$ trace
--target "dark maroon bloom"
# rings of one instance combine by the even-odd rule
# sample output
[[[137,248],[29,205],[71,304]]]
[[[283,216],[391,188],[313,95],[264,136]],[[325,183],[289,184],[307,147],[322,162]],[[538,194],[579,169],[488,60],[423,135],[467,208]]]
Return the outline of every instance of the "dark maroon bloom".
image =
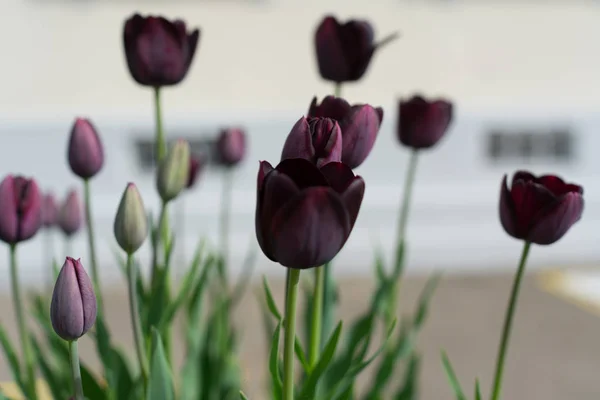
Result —
[[[501,188],[500,203],[500,217],[502,225],[507,233],[513,237],[542,245],[552,244],[560,239],[581,217],[584,206],[583,193],[583,187],[567,183],[557,176],[547,175],[536,177],[527,171],[517,171],[514,176],[510,190],[507,185],[507,175],[504,176]]]
[[[346,100],[332,96],[326,96],[320,104],[317,104],[317,97],[313,98],[308,113],[309,117],[325,117],[334,119],[338,121],[342,134],[342,162],[346,164],[352,168],[356,168],[363,163],[370,153],[376,140],[383,117],[383,109],[380,107],[375,108],[366,104],[359,104],[351,106]]]
[[[444,135],[447,131],[453,116],[453,107],[451,103],[442,99],[438,99],[429,101],[418,95],[406,101],[400,99],[399,106],[399,119],[397,127],[397,134],[400,141],[403,145],[417,149],[429,148],[435,145]]]
[[[221,131],[217,141],[217,162],[221,165],[229,167],[233,166],[241,162],[245,155],[246,149],[246,136],[244,131],[239,128],[228,128]]]
[[[42,196],[36,183],[33,179],[29,179],[19,176],[8,175],[0,184],[0,240],[10,244],[15,244],[27,240],[34,236],[42,225]]]
[[[68,256],[59,274],[54,288],[51,302],[50,313],[51,321],[54,331],[63,339],[69,341],[76,340],[83,336],[94,324],[97,316],[97,304],[93,286],[79,259],[76,260]]]
[[[190,164],[189,168],[188,181],[186,186],[188,189],[192,188],[195,184],[204,166],[204,158],[197,156],[191,156],[190,159]]]
[[[315,35],[315,45],[319,71],[323,79],[339,83],[358,80],[363,76],[369,65],[374,52],[383,45],[395,39],[398,35],[394,33],[378,43],[374,43],[374,31],[369,22],[362,20],[351,20],[342,24],[334,16],[326,16],[317,28]]]
[[[71,131],[68,150],[68,159],[71,170],[78,176],[84,179],[88,179],[96,175],[102,169],[104,161],[104,153],[102,144],[95,128],[89,119],[77,118],[74,123]]]
[[[45,227],[52,227],[57,224],[58,220],[59,210],[54,196],[52,193],[48,193],[43,196],[42,203],[42,222]]]
[[[79,231],[83,224],[83,214],[80,200],[76,190],[71,190],[68,194],[64,202],[61,206],[59,213],[58,223],[63,232],[68,236],[72,236]]]
[[[318,169],[311,161],[300,158],[283,160],[275,169],[266,160],[260,163],[257,186],[256,231],[258,242],[265,255],[270,259],[290,268],[303,269],[319,266],[332,260],[341,249],[350,235],[359,212],[364,193],[365,184],[362,178],[354,175],[351,169],[343,163],[331,162]]]
[[[184,79],[194,57],[199,37],[198,28],[188,34],[185,22],[179,20],[171,21],[159,16],[151,16],[143,17],[139,14],[135,14],[125,22],[123,36],[125,53],[130,73],[137,83],[147,86],[158,87],[178,84]]]
[[[330,162],[340,162],[342,155],[342,135],[341,130],[338,124],[335,120],[328,118],[313,118],[307,119],[303,116],[294,126],[290,132],[283,147],[282,155],[282,159],[295,158],[303,158],[308,160],[320,167]]]

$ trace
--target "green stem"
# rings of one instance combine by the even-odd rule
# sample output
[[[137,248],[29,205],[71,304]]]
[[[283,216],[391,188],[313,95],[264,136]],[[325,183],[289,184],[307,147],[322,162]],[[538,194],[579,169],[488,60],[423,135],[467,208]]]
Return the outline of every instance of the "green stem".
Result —
[[[498,400],[500,396],[504,365],[515,311],[523,275],[524,275],[525,267],[531,244],[530,242],[525,242],[522,252],[517,272],[516,273],[513,284],[503,327],[502,336],[496,361],[496,367],[491,400]]]
[[[294,396],[294,347],[296,319],[296,307],[300,274],[300,269],[288,269],[288,276],[286,300],[285,320],[284,321],[285,326],[284,345],[284,365],[283,388],[283,400],[293,400]]]
[[[334,96],[337,97],[341,97],[342,89],[342,83],[340,82],[336,82],[334,88]]]
[[[73,381],[73,385],[75,390],[75,400],[84,400],[84,395],[80,368],[80,364],[78,352],[78,344],[77,340],[73,340],[68,342],[71,369]]]
[[[222,267],[219,271],[222,282],[225,286],[227,283],[227,273],[229,253],[229,242],[230,220],[232,195],[233,179],[233,174],[232,169],[228,168],[224,171],[223,180],[221,203],[220,223],[219,227],[220,231],[220,240],[222,260]]]
[[[141,329],[141,322],[139,312],[136,284],[137,273],[133,259],[133,254],[127,254],[127,268],[128,278],[129,300],[130,311],[137,357],[143,381],[143,389],[145,392],[148,382],[148,362],[146,358],[146,353],[144,349],[144,340]]]
[[[315,282],[313,299],[312,303],[313,309],[312,314],[311,331],[309,355],[309,361],[311,368],[314,368],[319,358],[321,343],[322,326],[323,316],[323,299],[325,290],[324,285],[326,268],[323,266],[314,269],[315,273]]]
[[[155,234],[156,236],[156,241],[153,245],[151,283],[151,287],[153,291],[158,283],[158,277],[157,273],[160,266],[159,257],[159,253],[163,263],[166,261],[166,246],[165,227],[168,223],[167,218],[167,203],[162,201],[159,217],[157,229]],[[162,254],[158,251],[161,250],[162,245]]]
[[[101,289],[101,285],[98,268],[96,254],[95,239],[94,230],[91,207],[91,200],[90,183],[89,179],[84,179],[84,189],[85,205],[86,223],[88,235],[88,242],[90,255],[91,269],[93,281],[95,288],[95,292],[97,300],[98,310],[99,314],[103,316],[103,298]]]
[[[37,399],[35,384],[34,360],[31,348],[31,339],[25,321],[25,316],[18,278],[16,250],[16,244],[10,244],[10,255],[11,281],[13,298],[13,302],[19,335],[22,348],[22,353],[25,360],[26,384],[29,393],[25,393],[27,397],[31,400]]]
[[[160,87],[155,87],[154,90],[155,121],[156,130],[155,139],[156,150],[155,148],[156,162],[157,164],[162,160],[166,153],[166,143],[164,134],[162,118],[161,100],[160,93],[161,95]]]

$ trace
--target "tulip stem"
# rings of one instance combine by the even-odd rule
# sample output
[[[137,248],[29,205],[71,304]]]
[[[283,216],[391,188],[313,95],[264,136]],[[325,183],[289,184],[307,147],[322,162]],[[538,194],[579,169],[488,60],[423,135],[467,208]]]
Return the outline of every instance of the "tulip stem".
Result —
[[[103,299],[97,262],[95,242],[95,238],[91,206],[91,198],[90,183],[89,179],[84,179],[85,212],[86,216],[86,221],[88,236],[88,241],[90,256],[92,276],[97,299],[98,311],[100,315],[103,315]],[[68,254],[65,256],[72,256]]]
[[[80,368],[80,364],[78,352],[78,343],[77,339],[72,341],[68,341],[68,346],[70,358],[70,362],[73,381],[74,388],[75,392],[75,400],[84,400],[84,395]]]
[[[141,329],[141,324],[137,299],[136,280],[137,275],[132,253],[128,253],[127,258],[127,268],[129,292],[129,302],[131,318],[131,321],[133,329],[136,352],[138,360],[143,381],[143,387],[145,392],[148,382],[148,362],[146,358],[146,353],[144,349],[144,341]]]
[[[160,95],[161,93],[161,87],[155,87],[154,90],[155,119],[156,129],[155,143],[156,147],[156,162],[157,164],[162,160],[166,153],[166,144],[164,134],[162,118],[161,99]]]
[[[525,267],[531,244],[530,242],[525,242],[522,252],[517,272],[516,273],[513,284],[503,327],[502,336],[496,361],[496,367],[491,400],[498,400],[500,396],[504,365],[515,311],[523,275],[524,275]]]
[[[224,172],[222,180],[223,180],[221,203],[220,227],[220,239],[222,264],[218,271],[223,285],[227,286],[227,272],[229,257],[229,235],[232,193],[233,179],[233,172],[230,168],[226,168]]]
[[[37,398],[35,383],[34,361],[31,346],[31,339],[29,335],[25,321],[25,315],[23,307],[23,301],[21,295],[18,279],[16,249],[16,244],[10,244],[10,253],[11,283],[12,287],[13,301],[22,350],[23,356],[25,360],[26,384],[29,393],[24,393],[28,399],[33,400]]]
[[[342,89],[342,83],[340,82],[336,82],[334,88],[334,96],[337,97],[341,97]]]
[[[285,327],[284,340],[284,365],[283,388],[283,400],[293,400],[294,396],[294,346],[295,336],[296,314],[296,307],[300,274],[300,269],[289,269],[288,270],[288,277],[286,299],[286,306],[284,323]]]
[[[314,292],[312,302],[313,309],[312,314],[311,333],[309,355],[309,361],[311,369],[315,367],[316,363],[318,362],[321,344],[322,325],[323,317],[323,301],[325,289],[324,287],[326,266],[323,266],[315,268],[315,281]]]

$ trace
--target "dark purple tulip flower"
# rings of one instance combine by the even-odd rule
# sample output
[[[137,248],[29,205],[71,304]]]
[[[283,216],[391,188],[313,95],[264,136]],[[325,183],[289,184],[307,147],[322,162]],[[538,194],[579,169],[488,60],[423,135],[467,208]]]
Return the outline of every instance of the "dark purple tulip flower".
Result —
[[[326,16],[317,28],[315,35],[315,45],[319,71],[323,79],[339,83],[359,80],[365,73],[376,50],[398,37],[397,33],[390,35],[378,43],[375,44],[374,31],[370,23],[364,20],[351,20],[341,24],[334,16]]]
[[[217,162],[221,165],[229,167],[234,166],[243,160],[246,150],[246,134],[241,128],[228,128],[221,131],[217,140],[217,145],[216,149],[217,153]]]
[[[62,339],[69,341],[77,340],[81,337],[94,325],[97,314],[97,306],[96,299],[92,284],[79,259],[76,260],[70,257],[67,257],[56,281],[52,297],[50,311],[51,322],[54,330]]]
[[[416,149],[420,149],[429,148],[435,145],[444,135],[447,131],[453,116],[453,107],[451,102],[442,99],[428,100],[418,95],[406,101],[402,100],[399,101],[399,118],[397,128],[397,134],[400,141],[403,145]]]
[[[205,162],[203,157],[197,156],[191,156],[190,159],[189,173],[188,176],[187,189],[191,189],[195,184],[204,167]]]
[[[123,32],[124,48],[129,70],[134,80],[141,85],[156,87],[175,85],[179,83],[185,78],[194,57],[199,37],[198,28],[188,33],[185,22],[178,20],[171,21],[159,16],[151,16],[143,17],[136,13],[126,21]]]
[[[48,193],[43,196],[42,203],[42,222],[44,226],[48,228],[52,227],[56,225],[58,221],[59,209],[55,198],[52,193]]]
[[[260,163],[257,186],[257,205],[255,218],[257,239],[262,250],[269,259],[289,268],[303,269],[320,266],[332,260],[345,244],[352,230],[360,209],[366,185],[360,176],[355,176],[350,168],[343,163],[331,162],[319,168],[309,161],[301,158],[284,159],[275,169],[266,160]]]
[[[59,213],[58,223],[65,235],[71,236],[79,231],[83,224],[83,215],[81,203],[78,194],[76,190],[71,190],[68,194],[64,202],[61,206]]]
[[[294,126],[290,132],[283,147],[282,155],[282,159],[297,158],[304,158],[314,163],[318,168],[330,162],[340,162],[342,157],[342,133],[338,124],[335,120],[328,118],[313,118],[307,119],[303,116]]]
[[[77,118],[75,121],[71,131],[68,150],[68,159],[71,170],[78,176],[84,179],[88,179],[96,175],[102,169],[104,162],[104,152],[102,143],[95,128],[89,119]]]
[[[359,104],[351,106],[346,100],[332,96],[326,96],[320,104],[317,103],[317,97],[313,98],[308,113],[309,117],[325,117],[337,120],[341,129],[342,135],[342,162],[346,164],[352,168],[356,168],[362,164],[371,152],[377,137],[383,118],[383,109],[380,107],[375,108],[366,104]]]
[[[536,177],[527,171],[519,171],[514,174],[511,187],[507,186],[507,176],[505,175],[502,182],[500,200],[500,217],[503,228],[512,237],[541,245],[549,245],[559,240],[581,217],[584,206],[583,193],[583,188],[577,185],[564,182],[561,178],[551,175]]]
[[[42,196],[36,182],[32,179],[16,176],[8,175],[0,184],[0,240],[10,244],[15,244],[31,238],[35,235],[42,225]]]

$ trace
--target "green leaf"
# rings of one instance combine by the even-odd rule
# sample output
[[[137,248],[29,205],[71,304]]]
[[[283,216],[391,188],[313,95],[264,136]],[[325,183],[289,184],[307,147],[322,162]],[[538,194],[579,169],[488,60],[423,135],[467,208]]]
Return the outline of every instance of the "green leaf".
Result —
[[[283,320],[281,314],[278,309],[267,281],[266,276],[263,276],[263,284],[265,295],[266,300],[268,308],[271,313],[278,321],[279,321]]]
[[[416,354],[412,354],[411,358],[407,367],[405,371],[403,383],[399,391],[395,396],[395,400],[418,400],[418,374],[420,366],[420,357]]]
[[[467,400],[452,366],[444,350],[441,355],[444,368],[449,382],[453,390],[457,400]]]
[[[243,400],[248,400],[248,398],[244,393],[244,392],[240,390],[239,395],[240,393],[240,399]]]
[[[273,394],[274,400],[281,400],[283,395],[283,385],[280,367],[279,358],[279,348],[281,328],[281,320],[277,326],[274,332],[270,349],[269,360],[269,369],[271,376],[273,384]]]
[[[172,372],[166,358],[161,337],[159,332],[153,328],[152,331],[152,356],[150,370],[150,374],[147,395],[147,400],[175,400]]]
[[[243,297],[246,291],[249,286],[256,262],[256,258],[257,254],[256,248],[254,244],[256,240],[254,237],[252,237],[250,246],[248,248],[248,252],[242,264],[242,273],[232,291],[233,294],[231,300],[232,307],[235,307]]]
[[[385,269],[385,261],[383,251],[380,246],[378,246],[375,251],[375,270],[377,281],[381,283],[387,280],[387,275]]]
[[[125,355],[118,349],[113,347],[111,350],[112,355],[111,359],[112,361],[111,372],[113,379],[110,384],[112,393],[115,393],[114,399],[126,399],[135,398],[133,394],[136,387],[136,383],[132,374]]]
[[[47,384],[54,399],[66,399],[71,394],[69,389],[71,386],[70,380],[65,378],[69,376],[58,371],[50,364],[49,359],[42,351],[34,335],[32,335],[32,346],[35,353],[40,370],[44,379]]]
[[[14,348],[3,326],[0,323],[0,343],[3,349],[4,354],[7,361],[10,366],[12,373],[13,377],[18,385],[22,388],[24,388],[24,383],[21,376],[20,364]]]
[[[102,387],[97,380],[93,375],[85,364],[81,363],[80,368],[83,388],[85,389],[85,397],[89,400],[106,400],[106,391]]]
[[[414,317],[413,324],[415,329],[419,330],[422,326],[426,318],[430,303],[433,297],[433,295],[441,279],[441,274],[434,274],[427,282],[421,294],[420,295],[417,310]]]
[[[338,287],[335,281],[332,271],[331,272],[332,267],[331,263],[327,263],[321,268],[324,268],[325,279],[322,316],[322,328],[321,337],[328,337],[331,331],[336,312],[336,308],[339,302]]]
[[[482,397],[480,386],[479,379],[476,379],[475,392],[475,400],[483,400],[483,395]]]
[[[396,249],[396,256],[393,273],[393,280],[397,281],[402,274],[404,268],[406,252],[405,250],[406,248],[405,242],[402,238],[398,243]]]
[[[294,349],[296,356],[302,367],[304,371],[304,372],[308,372],[310,369],[310,367],[307,360],[306,354],[299,339],[297,335],[295,337],[294,345]]]

